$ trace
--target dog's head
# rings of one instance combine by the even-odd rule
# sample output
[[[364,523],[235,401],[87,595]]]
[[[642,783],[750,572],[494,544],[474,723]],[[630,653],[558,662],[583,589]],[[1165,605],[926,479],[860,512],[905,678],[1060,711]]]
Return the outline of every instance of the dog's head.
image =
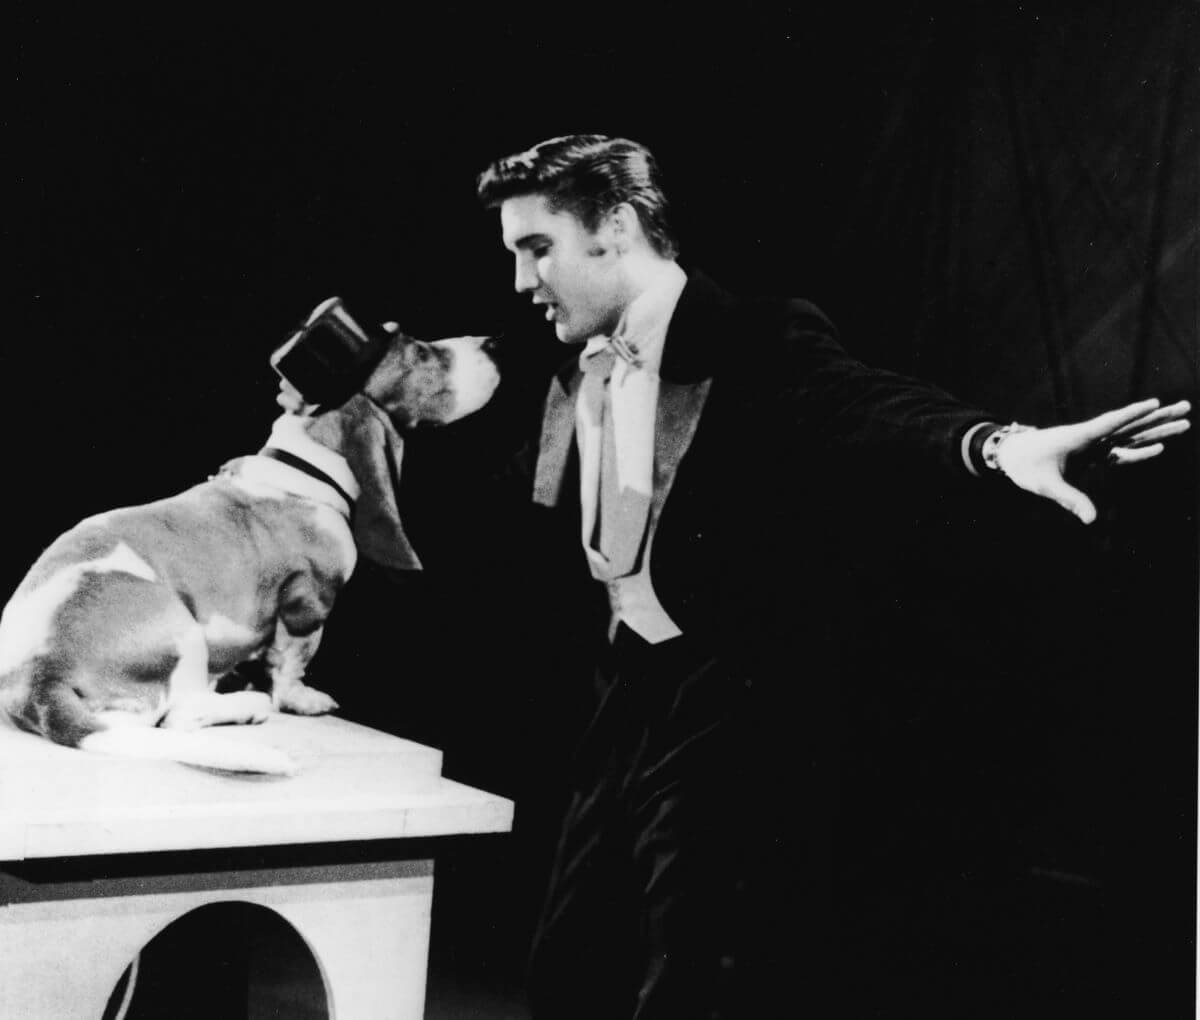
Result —
[[[499,373],[489,351],[490,337],[462,337],[429,342],[418,340],[396,333],[382,359],[364,386],[364,393],[387,412],[398,427],[406,428],[420,424],[447,424],[481,409],[494,393],[499,381]]]
[[[402,527],[396,497],[404,448],[403,430],[424,424],[442,425],[480,410],[494,394],[500,375],[489,353],[488,337],[462,337],[428,342],[395,333],[388,348],[362,390],[340,407],[308,419],[306,430],[310,438],[344,456],[361,490],[354,518],[354,537],[360,553],[380,564],[401,569],[420,569],[420,563]]]

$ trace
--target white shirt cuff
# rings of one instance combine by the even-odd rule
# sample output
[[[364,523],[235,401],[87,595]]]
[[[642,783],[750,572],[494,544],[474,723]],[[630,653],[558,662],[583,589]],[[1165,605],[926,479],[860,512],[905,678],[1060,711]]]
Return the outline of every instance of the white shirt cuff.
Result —
[[[986,427],[994,427],[994,423],[989,421],[982,421],[968,429],[964,435],[961,442],[960,451],[963,462],[970,474],[975,477],[981,477],[980,473],[973,464],[970,457],[970,448],[972,439],[979,430]]]

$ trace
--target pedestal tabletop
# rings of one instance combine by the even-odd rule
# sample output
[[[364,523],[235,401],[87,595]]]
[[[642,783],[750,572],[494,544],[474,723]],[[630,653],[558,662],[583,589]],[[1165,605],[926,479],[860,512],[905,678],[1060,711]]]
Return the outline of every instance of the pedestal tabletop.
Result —
[[[334,717],[275,715],[262,725],[220,727],[221,737],[284,749],[299,763],[299,774],[288,777],[233,774],[205,770],[169,762],[120,758],[65,748],[9,726],[0,726],[0,860],[156,851],[417,837],[509,831],[514,807],[509,800],[443,778],[441,751]]]

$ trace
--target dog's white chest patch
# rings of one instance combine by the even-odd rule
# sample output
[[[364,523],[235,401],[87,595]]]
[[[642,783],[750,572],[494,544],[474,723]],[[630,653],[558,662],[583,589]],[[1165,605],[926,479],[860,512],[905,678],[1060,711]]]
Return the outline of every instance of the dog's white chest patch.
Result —
[[[58,571],[37,588],[16,598],[7,605],[0,619],[0,674],[15,668],[44,649],[49,639],[52,621],[57,610],[77,589],[85,573],[123,572],[150,581],[157,581],[157,575],[148,563],[123,542],[119,542],[112,552],[99,559],[70,565]]]

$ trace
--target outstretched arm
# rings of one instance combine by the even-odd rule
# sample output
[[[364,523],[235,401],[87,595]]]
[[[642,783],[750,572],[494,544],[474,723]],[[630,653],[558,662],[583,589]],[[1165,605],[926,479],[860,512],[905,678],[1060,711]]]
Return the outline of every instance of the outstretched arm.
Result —
[[[1191,405],[1185,400],[1162,408],[1158,399],[1148,399],[1100,415],[1087,421],[1042,429],[1010,432],[999,437],[994,449],[994,466],[1020,488],[1054,501],[1088,525],[1096,519],[1096,507],[1086,494],[1066,481],[1064,473],[1071,458],[1083,456],[1103,456],[1111,465],[1122,466],[1154,458],[1164,450],[1164,441],[1187,431],[1191,424],[1185,419]]]

